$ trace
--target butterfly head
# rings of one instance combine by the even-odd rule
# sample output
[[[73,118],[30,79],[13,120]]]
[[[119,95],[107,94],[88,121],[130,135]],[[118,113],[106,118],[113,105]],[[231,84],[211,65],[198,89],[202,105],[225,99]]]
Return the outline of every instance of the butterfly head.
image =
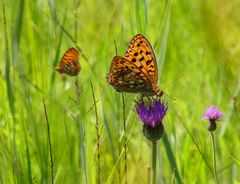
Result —
[[[159,97],[163,96],[164,92],[163,90],[162,90],[156,85],[157,86],[153,86],[153,90],[155,95]]]
[[[63,73],[63,69],[62,68],[58,66],[58,67],[55,68],[55,72],[56,71],[60,73]]]

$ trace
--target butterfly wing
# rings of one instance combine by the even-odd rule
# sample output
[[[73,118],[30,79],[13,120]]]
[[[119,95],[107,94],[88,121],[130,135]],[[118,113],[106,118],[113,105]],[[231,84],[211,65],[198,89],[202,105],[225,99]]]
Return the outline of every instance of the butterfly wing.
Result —
[[[121,92],[140,93],[153,95],[152,87],[151,83],[145,73],[143,73],[139,67],[124,57],[116,56],[115,56],[111,64],[109,74],[108,72],[107,79],[108,83],[114,87],[117,91]]]
[[[67,50],[63,56],[58,67],[57,67],[54,69],[60,73],[64,73],[67,74],[71,76],[75,76],[79,73],[80,69],[80,65],[78,61],[78,50],[74,48],[71,48]]]
[[[142,70],[149,79],[154,86],[157,85],[158,75],[158,71],[157,64],[153,48],[152,47],[148,40],[142,35],[141,34],[137,34],[137,35],[133,37],[129,45],[124,57],[128,60],[130,61]]]

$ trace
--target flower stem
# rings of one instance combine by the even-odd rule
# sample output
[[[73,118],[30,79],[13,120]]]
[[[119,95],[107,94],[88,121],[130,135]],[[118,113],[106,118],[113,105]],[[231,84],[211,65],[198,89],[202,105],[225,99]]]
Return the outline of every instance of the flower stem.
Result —
[[[156,165],[157,159],[156,161],[157,149],[157,142],[156,141],[152,141],[152,184],[156,184]]]
[[[212,154],[214,155],[212,155],[213,159],[213,165],[214,173],[216,184],[218,184],[218,180],[216,166],[216,159],[215,148],[215,144],[213,131],[211,131],[212,146],[212,150],[213,150]]]

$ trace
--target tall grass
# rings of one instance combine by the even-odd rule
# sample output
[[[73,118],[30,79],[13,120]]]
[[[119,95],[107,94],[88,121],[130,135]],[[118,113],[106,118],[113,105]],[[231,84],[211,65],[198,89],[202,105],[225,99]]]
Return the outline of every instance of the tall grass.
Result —
[[[101,183],[121,183],[125,182],[124,163],[124,142],[126,137],[127,147],[127,183],[148,183],[151,145],[142,134],[142,127],[133,109],[135,94],[124,94],[125,110],[125,119],[123,114],[121,93],[117,93],[112,87],[108,85],[105,78],[115,51],[114,41],[115,41],[118,55],[123,55],[131,38],[138,33],[144,34],[153,46],[158,61],[159,85],[166,92],[169,108],[164,124],[166,132],[160,145],[157,166],[161,173],[156,175],[159,183],[214,183],[214,176],[211,170],[211,140],[205,124],[201,119],[205,108],[211,104],[217,105],[224,112],[224,120],[218,122],[218,128],[215,134],[217,171],[218,179],[226,183],[240,183],[239,160],[239,117],[240,107],[239,99],[240,61],[239,2],[235,0],[193,1],[159,1],[155,0],[111,1],[75,0],[71,2],[55,0],[45,1],[16,0],[6,1],[2,0],[2,4],[0,31],[0,56],[4,62],[0,62],[0,98],[1,102],[0,115],[0,183],[51,183],[52,177],[51,160],[49,154],[49,139],[42,99],[45,100],[51,137],[54,183],[99,183],[99,175]],[[67,49],[74,46],[80,49],[80,58],[81,70],[78,78],[67,77],[63,79],[54,69]],[[126,135],[123,131],[124,118],[126,122]],[[99,125],[97,134],[96,123],[96,113]],[[93,85],[95,100],[92,95],[91,80]],[[100,153],[100,166],[98,159]]]

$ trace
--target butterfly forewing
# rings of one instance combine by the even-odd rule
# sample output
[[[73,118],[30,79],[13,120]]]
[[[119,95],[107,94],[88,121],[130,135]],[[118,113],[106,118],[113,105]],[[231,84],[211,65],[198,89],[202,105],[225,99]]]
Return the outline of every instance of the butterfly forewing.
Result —
[[[116,90],[120,92],[123,91],[133,93],[152,93],[152,88],[151,83],[146,75],[139,68],[139,67],[134,64],[126,59],[126,58],[118,56],[115,56],[113,59],[108,76],[107,75],[107,80]]]
[[[126,52],[124,57],[139,67],[148,77],[152,84],[156,85],[157,83],[158,77],[158,73],[157,64],[155,56],[154,51],[151,46],[149,42],[143,35],[139,34],[137,34],[131,41]]]
[[[74,48],[71,48],[67,50],[61,60],[59,66],[54,69],[60,73],[64,73],[67,74],[71,76],[75,76],[79,73],[80,69],[80,65],[78,59],[78,50]]]

